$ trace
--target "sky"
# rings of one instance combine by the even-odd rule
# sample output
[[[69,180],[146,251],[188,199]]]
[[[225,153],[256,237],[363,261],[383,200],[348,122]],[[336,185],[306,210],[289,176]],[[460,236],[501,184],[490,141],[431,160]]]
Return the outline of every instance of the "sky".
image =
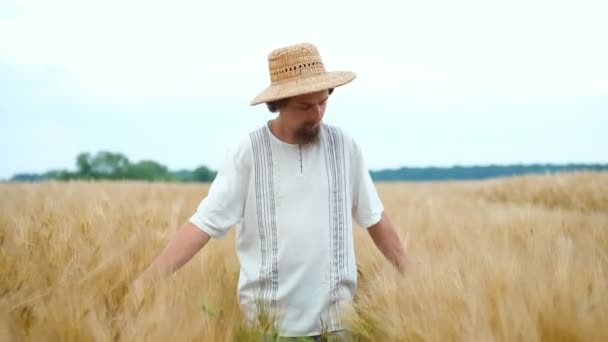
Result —
[[[608,163],[608,1],[432,1],[229,1],[70,1],[2,0],[0,8],[0,179],[7,179],[16,173],[38,173],[54,169],[74,169],[77,153],[107,150],[124,153],[131,161],[153,159],[176,171],[204,165],[221,169],[227,150],[274,116],[263,106],[249,106],[249,102],[270,83],[266,57],[274,48],[305,42],[316,44],[328,71],[354,71],[358,76],[352,83],[337,89],[330,99],[324,121],[342,128],[361,145],[369,168],[537,163]]]

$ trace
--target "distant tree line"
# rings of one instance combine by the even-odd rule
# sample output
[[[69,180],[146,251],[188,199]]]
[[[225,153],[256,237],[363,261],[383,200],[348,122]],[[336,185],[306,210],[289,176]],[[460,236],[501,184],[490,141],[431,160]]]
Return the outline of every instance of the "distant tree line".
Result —
[[[212,182],[217,172],[203,165],[191,170],[171,171],[165,166],[155,161],[145,160],[133,163],[124,154],[105,151],[101,151],[93,155],[89,153],[81,153],[76,158],[76,171],[58,170],[49,171],[42,174],[18,174],[12,177],[11,181],[73,180],[133,180],[189,182]],[[397,169],[370,171],[371,176],[374,181],[429,181],[452,180],[473,180],[529,174],[548,174],[588,170],[589,171],[608,171],[608,164],[568,164],[564,165],[544,164],[533,164],[529,165],[506,165],[435,167],[425,167],[419,168],[405,167]]]
[[[42,174],[18,174],[12,177],[10,181],[30,181],[53,180],[134,180],[157,181],[194,182],[210,182],[216,177],[216,171],[202,165],[192,170],[188,170],[170,171],[166,166],[151,160],[145,160],[133,163],[124,154],[105,151],[101,151],[93,155],[89,153],[80,153],[76,158],[76,171],[60,170],[49,171]]]
[[[502,165],[474,166],[434,167],[425,167],[417,168],[405,167],[397,169],[388,170],[372,171],[371,176],[374,181],[428,181],[451,180],[475,180],[500,177],[506,177],[529,174],[551,174],[563,172],[588,171],[608,171],[608,164],[568,164],[564,165],[544,164],[532,164],[528,165]]]

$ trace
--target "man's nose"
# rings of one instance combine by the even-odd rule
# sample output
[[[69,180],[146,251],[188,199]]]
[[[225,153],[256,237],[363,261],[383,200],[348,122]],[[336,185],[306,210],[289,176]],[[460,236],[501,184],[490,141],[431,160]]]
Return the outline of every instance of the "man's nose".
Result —
[[[319,105],[315,105],[311,108],[310,113],[310,115],[311,119],[317,122],[321,120],[322,116],[322,107]]]

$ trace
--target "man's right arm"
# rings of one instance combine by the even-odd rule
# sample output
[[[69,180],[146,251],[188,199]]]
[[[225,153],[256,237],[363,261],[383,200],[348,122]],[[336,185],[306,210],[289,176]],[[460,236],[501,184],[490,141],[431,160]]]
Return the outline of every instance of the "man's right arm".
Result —
[[[209,235],[190,222],[187,222],[177,231],[173,238],[152,264],[138,278],[133,284],[134,289],[137,295],[141,295],[152,279],[157,278],[161,278],[171,274],[180,268],[185,264],[201,249],[205,246],[210,239]]]
[[[191,259],[211,238],[220,239],[243,217],[251,170],[251,144],[248,138],[242,141],[235,149],[229,151],[223,166],[210,186],[207,195],[200,203],[196,211],[179,230],[153,263],[133,284],[136,294],[141,294],[153,278],[162,278],[176,271]]]

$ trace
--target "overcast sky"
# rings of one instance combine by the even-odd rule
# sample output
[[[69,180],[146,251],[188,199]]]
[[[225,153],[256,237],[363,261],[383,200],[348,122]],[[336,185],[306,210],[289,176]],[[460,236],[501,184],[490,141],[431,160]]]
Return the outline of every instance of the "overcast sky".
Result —
[[[266,55],[274,48],[308,41],[318,46],[327,69],[355,71],[358,79],[333,93],[324,121],[340,126],[361,144],[370,168],[526,163],[608,162],[608,2],[604,1],[306,1],[63,1],[1,0],[0,9],[0,180],[19,172],[43,172],[51,169],[74,168],[77,153],[109,150],[123,153],[131,160],[153,159],[173,169],[192,168],[204,164],[216,169],[221,166],[227,148],[273,117],[264,106],[250,107],[248,102],[269,84]]]

